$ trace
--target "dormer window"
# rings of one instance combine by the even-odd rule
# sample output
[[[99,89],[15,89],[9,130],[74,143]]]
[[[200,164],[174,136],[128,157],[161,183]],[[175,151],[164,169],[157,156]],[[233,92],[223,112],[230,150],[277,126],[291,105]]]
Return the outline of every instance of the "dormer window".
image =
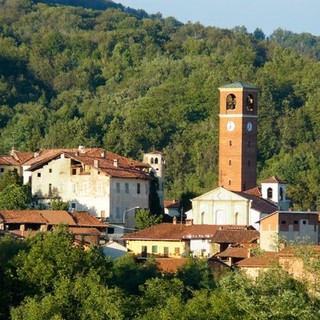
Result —
[[[226,109],[229,110],[234,110],[236,107],[236,98],[234,94],[229,94],[226,99]]]

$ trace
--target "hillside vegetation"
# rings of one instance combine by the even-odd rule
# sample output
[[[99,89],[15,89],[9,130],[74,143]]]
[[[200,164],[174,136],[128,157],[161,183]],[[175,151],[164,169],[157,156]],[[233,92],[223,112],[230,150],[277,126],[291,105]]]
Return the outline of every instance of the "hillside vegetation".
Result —
[[[198,194],[217,186],[218,132],[218,87],[231,82],[251,83],[260,87],[259,110],[259,177],[264,178],[275,173],[290,184],[289,195],[294,200],[296,208],[319,209],[320,179],[320,125],[319,119],[320,77],[320,38],[307,34],[298,34],[278,29],[267,39],[260,28],[251,35],[243,26],[229,30],[189,23],[184,25],[171,17],[164,19],[159,15],[149,16],[144,12],[121,7],[103,10],[57,5],[57,1],[50,1],[54,6],[43,3],[34,3],[28,0],[0,0],[0,151],[7,154],[13,146],[21,151],[45,148],[87,146],[101,146],[126,156],[140,158],[143,152],[157,150],[165,152],[167,156],[167,173],[166,192],[168,199],[186,193]]]

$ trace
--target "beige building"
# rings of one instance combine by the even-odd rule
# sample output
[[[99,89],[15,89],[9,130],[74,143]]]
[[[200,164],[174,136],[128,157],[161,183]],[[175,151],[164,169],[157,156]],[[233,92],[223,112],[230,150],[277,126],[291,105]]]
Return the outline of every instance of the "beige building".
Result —
[[[102,219],[109,218],[109,222],[123,224],[129,227],[134,227],[135,209],[142,208],[149,208],[150,171],[152,167],[148,164],[123,157],[100,148],[89,149],[82,147],[76,149],[56,149],[44,151],[24,164],[25,180],[29,179],[28,174],[31,178],[32,194],[37,196],[40,204],[47,205],[54,199],[60,199],[69,203],[70,211],[87,211]]]
[[[260,248],[267,251],[279,251],[283,245],[289,244],[292,242],[299,244],[306,243],[316,245],[319,243],[319,231],[318,222],[319,216],[317,212],[287,211],[277,211],[272,214],[265,217],[260,220]]]

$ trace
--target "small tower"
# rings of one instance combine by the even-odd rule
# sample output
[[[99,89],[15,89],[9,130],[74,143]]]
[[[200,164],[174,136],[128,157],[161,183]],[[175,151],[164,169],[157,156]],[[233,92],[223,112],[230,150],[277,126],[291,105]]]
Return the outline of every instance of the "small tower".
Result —
[[[165,154],[157,151],[153,151],[155,152],[151,152],[144,154],[143,161],[145,163],[149,164],[152,169],[151,170],[153,171],[154,175],[158,180],[159,187],[157,191],[159,198],[161,207],[164,208],[164,190],[165,168]]]
[[[261,190],[262,198],[266,199],[275,203],[277,206],[279,210],[286,211],[289,209],[290,204],[290,200],[286,199],[286,183],[275,176],[273,176],[261,182]]]
[[[240,83],[233,83],[219,88],[220,93],[219,134],[219,185],[231,191],[244,191],[256,187],[257,144],[257,130],[258,88],[251,85]]]

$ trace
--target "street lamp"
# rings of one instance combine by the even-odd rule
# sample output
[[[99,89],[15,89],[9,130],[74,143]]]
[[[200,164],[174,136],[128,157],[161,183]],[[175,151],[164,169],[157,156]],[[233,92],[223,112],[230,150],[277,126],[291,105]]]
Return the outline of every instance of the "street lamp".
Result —
[[[125,224],[125,220],[126,216],[125,216],[127,212],[138,209],[140,209],[140,207],[139,206],[135,206],[137,207],[130,208],[124,211],[122,217],[123,227]]]

